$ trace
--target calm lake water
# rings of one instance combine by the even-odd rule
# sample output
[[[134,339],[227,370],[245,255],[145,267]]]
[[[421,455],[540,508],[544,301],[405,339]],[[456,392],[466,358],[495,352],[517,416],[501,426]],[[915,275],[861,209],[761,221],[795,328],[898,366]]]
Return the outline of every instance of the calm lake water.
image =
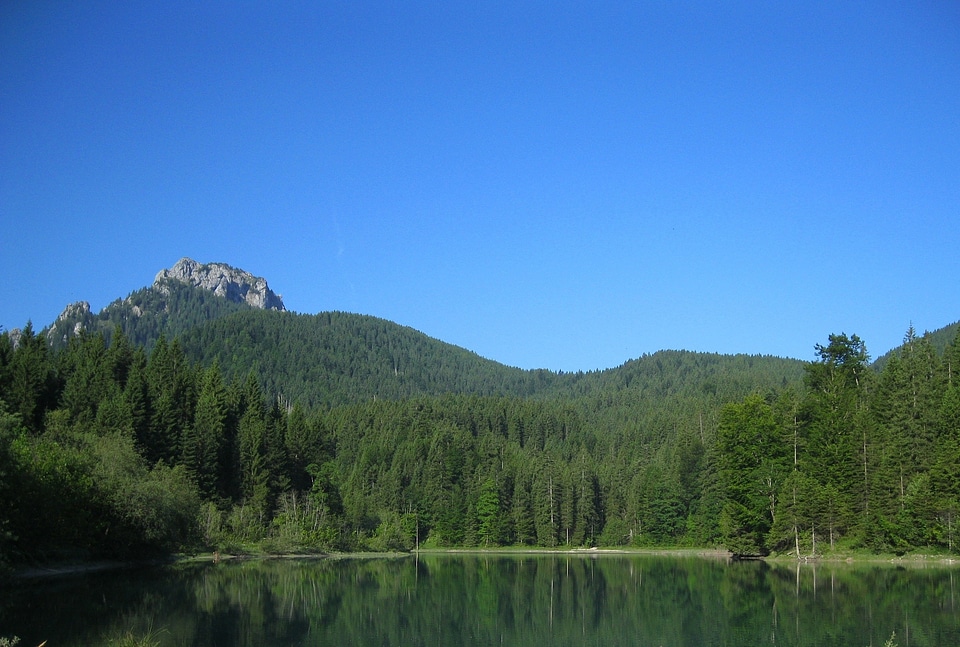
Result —
[[[929,565],[900,567],[834,564],[773,566],[760,562],[732,563],[712,558],[603,555],[432,555],[398,558],[237,561],[209,564],[194,563],[158,568],[19,582],[0,588],[0,636],[20,636],[22,647],[33,647],[46,639],[48,647],[103,645],[130,632],[139,637],[150,632],[162,646],[384,645],[411,646],[503,645],[690,646],[881,646],[895,630],[899,646],[960,646],[960,570]]]

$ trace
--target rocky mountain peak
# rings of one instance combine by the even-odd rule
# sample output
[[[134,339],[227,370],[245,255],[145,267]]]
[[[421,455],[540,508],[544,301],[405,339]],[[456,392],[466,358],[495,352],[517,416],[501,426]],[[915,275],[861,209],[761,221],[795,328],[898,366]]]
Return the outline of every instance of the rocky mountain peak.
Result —
[[[78,336],[92,316],[89,302],[85,301],[80,301],[67,305],[47,332],[48,337],[52,339],[59,336],[61,340],[65,343],[70,335]]]
[[[247,304],[251,306],[263,309],[282,311],[286,310],[281,297],[272,291],[264,278],[255,276],[247,272],[222,263],[213,263],[201,264],[189,258],[183,258],[171,268],[162,270],[155,276],[154,287],[161,287],[166,280],[175,280],[211,291],[234,302]]]

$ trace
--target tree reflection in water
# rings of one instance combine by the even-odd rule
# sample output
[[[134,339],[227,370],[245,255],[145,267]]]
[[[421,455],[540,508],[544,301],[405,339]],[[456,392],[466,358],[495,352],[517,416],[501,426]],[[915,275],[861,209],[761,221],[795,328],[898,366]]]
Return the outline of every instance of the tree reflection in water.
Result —
[[[38,581],[22,581],[4,589],[0,614],[0,636],[20,635],[23,644],[99,645],[126,634],[152,635],[158,645],[213,645],[235,647],[270,645],[662,645],[666,646],[777,645],[881,645],[895,630],[901,646],[960,644],[960,615],[953,568],[829,564],[779,565],[690,557],[583,555],[496,555],[482,554],[384,558],[227,561]]]

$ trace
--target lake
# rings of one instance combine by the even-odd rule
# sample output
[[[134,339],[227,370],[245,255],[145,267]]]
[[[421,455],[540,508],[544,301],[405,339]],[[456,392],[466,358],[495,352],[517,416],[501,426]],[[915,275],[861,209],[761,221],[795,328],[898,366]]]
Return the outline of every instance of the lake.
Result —
[[[164,567],[21,581],[0,588],[0,636],[20,636],[20,647],[33,647],[45,639],[48,647],[105,645],[121,636],[151,636],[155,644],[166,646],[364,645],[441,646],[474,645],[715,646],[786,645],[825,647],[883,645],[895,630],[899,647],[960,645],[960,571],[938,563],[902,566],[863,564],[773,564],[691,556],[579,554],[435,554],[397,558],[288,559],[185,563]]]

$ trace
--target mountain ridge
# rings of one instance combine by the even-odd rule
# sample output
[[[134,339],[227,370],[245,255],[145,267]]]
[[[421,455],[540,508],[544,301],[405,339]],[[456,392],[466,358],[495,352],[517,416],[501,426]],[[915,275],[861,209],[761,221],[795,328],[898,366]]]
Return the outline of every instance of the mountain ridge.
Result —
[[[316,533],[316,521],[289,517],[295,504],[320,500],[329,533],[297,535],[312,546],[410,548],[413,534],[439,545],[535,544],[540,545],[717,545],[722,539],[736,553],[799,548],[803,529],[828,520],[834,500],[851,522],[837,528],[853,542],[876,550],[938,543],[937,535],[918,536],[913,529],[938,523],[935,508],[923,503],[927,521],[917,524],[901,510],[957,483],[954,438],[960,394],[949,378],[960,357],[960,338],[952,340],[942,363],[929,337],[915,337],[881,373],[859,380],[868,363],[859,338],[833,334],[818,363],[759,355],[662,350],[602,371],[567,373],[509,367],[385,319],[336,311],[310,315],[259,308],[214,293],[219,280],[184,280],[163,273],[156,282],[94,314],[84,302],[67,307],[51,339],[25,329],[19,350],[0,334],[0,418],[7,407],[44,451],[29,467],[27,485],[59,482],[47,476],[47,451],[61,452],[60,442],[84,443],[84,462],[74,473],[102,479],[96,466],[131,455],[142,467],[140,481],[151,492],[165,492],[171,476],[198,497],[190,510],[179,496],[145,500],[150,510],[186,511],[159,539],[174,543],[206,513],[204,546],[219,545],[217,537],[294,537],[276,523]],[[121,489],[118,509],[105,511],[108,524],[92,524],[74,512],[103,497],[96,489],[73,501],[62,492],[88,492],[71,476],[55,493],[28,487],[9,525],[19,531],[25,555],[77,541],[61,532],[66,518],[86,528],[90,543],[104,545],[98,528],[113,528],[137,499]],[[936,430],[918,450],[922,472],[909,473],[888,458],[925,436],[925,429]],[[773,522],[789,517],[797,486],[817,508],[792,529]],[[859,513],[855,502],[862,488],[886,488],[870,500],[886,504],[885,521]],[[263,513],[258,526],[232,525],[252,504]],[[860,466],[867,465],[874,479],[860,481]],[[59,340],[67,346],[47,353],[46,343]],[[143,537],[135,523],[126,536]],[[780,501],[776,520],[769,504]],[[833,479],[823,491],[818,478]]]
[[[54,322],[44,329],[49,342],[54,348],[64,346],[83,331],[104,333],[109,336],[117,325],[134,341],[150,348],[161,333],[174,338],[195,326],[244,308],[287,312],[281,296],[271,290],[266,279],[224,263],[203,263],[184,257],[171,267],[158,271],[152,284],[131,292],[126,297],[115,300],[94,314],[88,301],[78,301],[67,305]]]
[[[171,268],[161,270],[155,277],[154,286],[161,291],[165,289],[168,280],[175,280],[207,290],[236,303],[243,303],[259,309],[285,311],[282,297],[271,290],[265,278],[256,276],[248,272],[223,263],[209,263],[203,264],[184,256]]]
[[[373,316],[339,312],[322,312],[312,316],[263,306],[271,304],[266,280],[224,264],[202,264],[183,258],[172,268],[159,271],[153,284],[114,301],[95,315],[85,301],[69,305],[47,331],[48,342],[61,349],[83,331],[111,336],[118,327],[131,342],[149,351],[159,338],[177,339],[189,357],[207,367],[216,361],[229,379],[242,379],[253,372],[265,390],[308,405],[332,406],[371,399],[395,399],[452,393],[486,396],[531,397],[577,397],[609,388],[615,391],[668,394],[687,388],[686,378],[676,379],[665,374],[663,367],[691,363],[699,365],[691,374],[710,383],[701,388],[730,391],[729,373],[747,371],[751,385],[739,384],[727,396],[747,388],[772,388],[799,380],[801,361],[792,359],[663,351],[633,359],[610,369],[576,373],[511,367],[425,334],[413,328]],[[259,294],[253,302],[245,297],[252,292]]]
[[[109,337],[118,326],[131,341],[149,350],[159,337],[178,338],[193,359],[207,365],[215,361],[234,379],[255,371],[265,389],[316,404],[331,405],[366,398],[400,398],[448,392],[521,397],[555,395],[575,396],[600,389],[629,387],[634,375],[644,375],[649,384],[656,372],[662,376],[664,360],[678,367],[678,356],[706,366],[723,363],[722,374],[732,365],[752,376],[762,375],[754,388],[770,388],[798,381],[803,360],[762,355],[697,353],[664,350],[627,360],[619,366],[583,373],[518,369],[481,356],[472,351],[430,337],[413,328],[368,315],[334,312],[307,315],[287,311],[280,296],[270,289],[266,279],[224,263],[201,263],[186,257],[156,275],[153,284],[133,292],[94,314],[86,301],[69,304],[46,332],[50,344],[61,347],[83,331],[100,332]],[[701,388],[727,388],[723,379],[705,378],[709,382]]]

